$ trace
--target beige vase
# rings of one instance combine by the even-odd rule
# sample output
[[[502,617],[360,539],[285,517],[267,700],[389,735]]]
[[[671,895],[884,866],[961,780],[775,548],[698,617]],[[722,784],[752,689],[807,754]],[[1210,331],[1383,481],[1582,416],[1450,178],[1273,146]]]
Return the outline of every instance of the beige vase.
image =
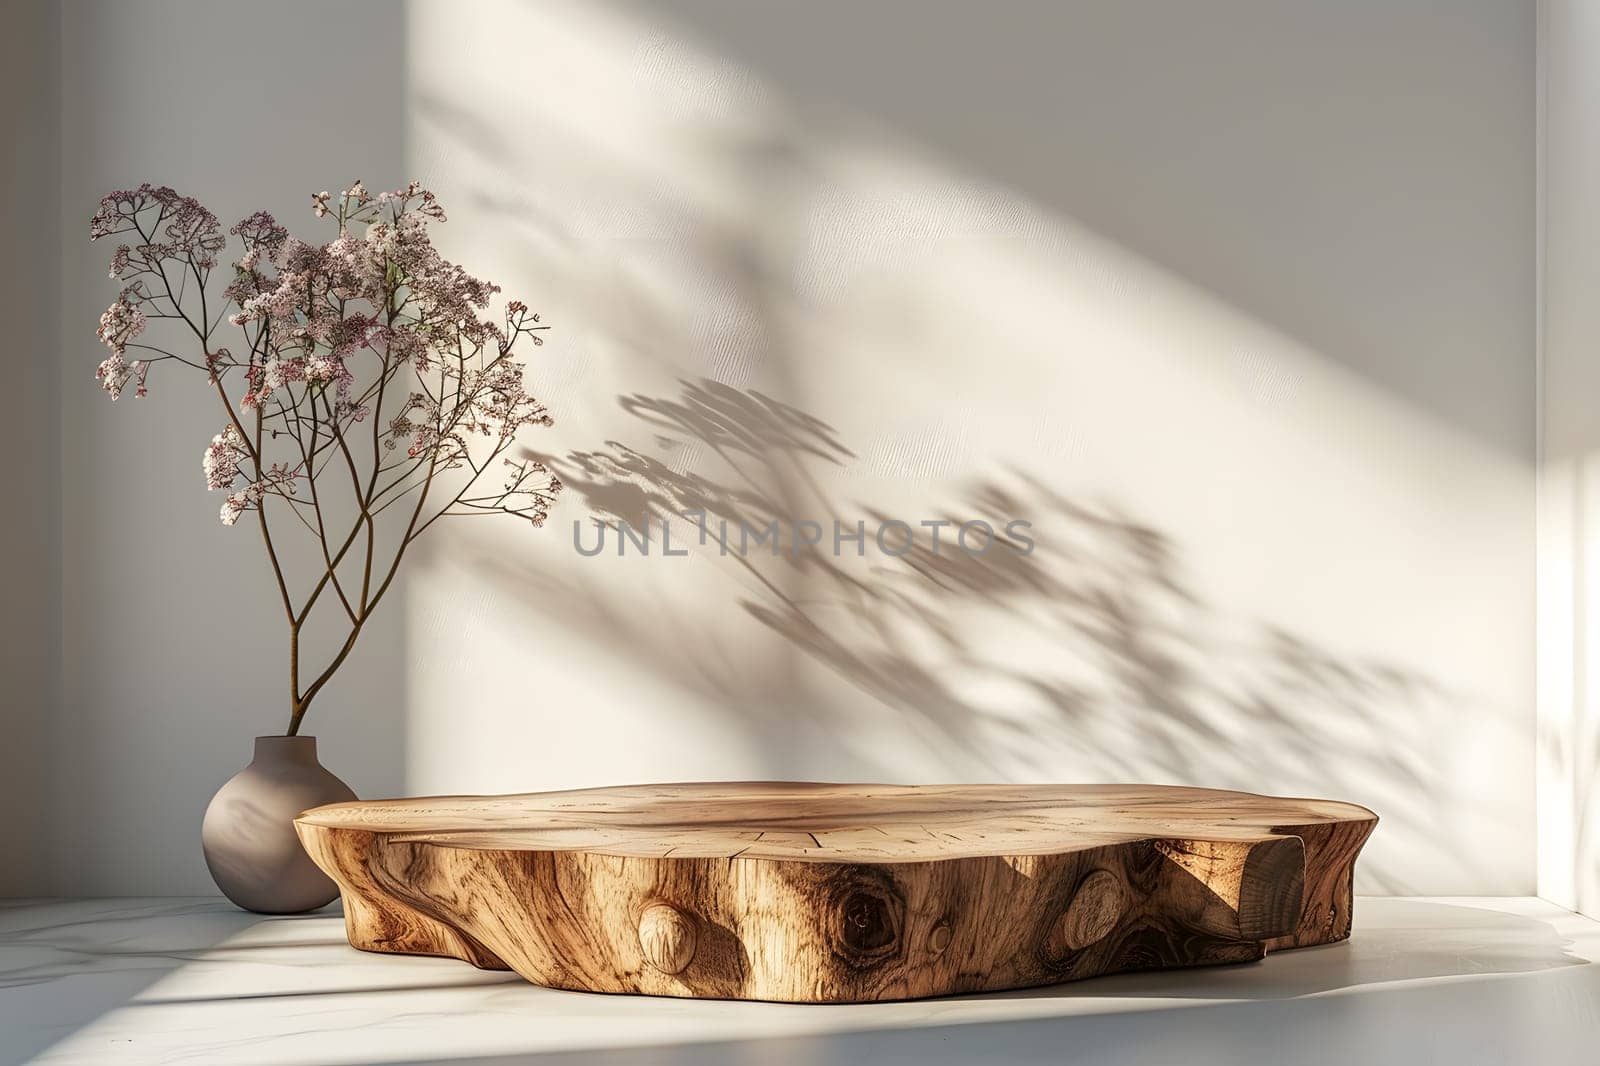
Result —
[[[292,820],[305,809],[330,803],[357,799],[352,790],[318,762],[314,736],[257,736],[252,763],[224,784],[208,805],[202,827],[203,852],[212,878],[227,898],[244,909],[267,914],[299,913],[322,907],[338,896],[336,885],[314,865],[299,843]]]

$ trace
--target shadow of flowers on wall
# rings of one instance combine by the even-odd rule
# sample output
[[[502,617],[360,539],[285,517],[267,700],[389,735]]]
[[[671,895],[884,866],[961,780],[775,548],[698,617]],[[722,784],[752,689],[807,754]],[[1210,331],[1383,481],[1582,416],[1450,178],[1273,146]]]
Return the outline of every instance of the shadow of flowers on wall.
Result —
[[[1386,819],[1363,888],[1387,891],[1416,890],[1389,873],[1382,854],[1424,848],[1458,869],[1477,866],[1469,842],[1447,839],[1425,820],[1421,798],[1455,789],[1444,769],[1415,756],[1429,732],[1447,727],[1449,693],[1434,681],[1390,662],[1339,654],[1272,622],[1236,621],[1208,605],[1185,573],[1174,538],[1101,500],[1068,498],[1025,470],[1008,467],[931,498],[912,516],[851,500],[855,455],[826,421],[761,393],[705,380],[683,383],[676,397],[623,395],[618,402],[651,432],[646,447],[612,440],[593,450],[535,456],[555,470],[596,523],[637,530],[672,522],[694,555],[740,576],[720,608],[732,607],[894,716],[887,727],[866,728],[859,701],[841,700],[832,685],[812,685],[799,702],[856,766],[881,765],[884,729],[919,749],[951,752],[951,776],[1164,781],[1269,792],[1320,793],[1366,803]],[[1015,518],[1028,521],[1033,551],[1001,533],[992,549],[977,555],[915,537],[902,555],[875,551],[871,529],[901,518],[960,524],[980,519],[999,531]],[[831,530],[835,520],[852,533],[863,523],[866,543],[822,544],[805,551],[736,550],[737,530],[812,521]],[[586,521],[571,508],[562,520]]]

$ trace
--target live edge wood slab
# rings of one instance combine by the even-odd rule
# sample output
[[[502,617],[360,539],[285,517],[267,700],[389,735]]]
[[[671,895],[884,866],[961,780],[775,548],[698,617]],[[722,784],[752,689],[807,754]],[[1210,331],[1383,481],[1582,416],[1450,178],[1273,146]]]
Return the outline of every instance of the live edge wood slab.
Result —
[[[342,889],[349,940],[358,949],[456,957],[481,968],[511,969],[538,985],[572,990],[821,1003],[892,1000],[1050,984],[1122,971],[1251,961],[1272,950],[1328,943],[1350,935],[1352,866],[1377,817],[1355,804],[1188,788],[1145,786],[894,786],[791,783],[724,783],[639,786],[521,795],[340,803],[307,811],[295,823],[307,851]]]

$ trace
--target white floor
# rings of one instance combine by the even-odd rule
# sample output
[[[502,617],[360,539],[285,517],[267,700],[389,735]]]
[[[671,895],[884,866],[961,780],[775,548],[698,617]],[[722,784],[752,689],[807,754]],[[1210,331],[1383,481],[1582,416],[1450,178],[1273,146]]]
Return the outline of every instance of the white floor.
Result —
[[[479,972],[457,961],[369,955],[348,948],[336,910],[310,917],[261,918],[209,899],[98,900],[0,904],[0,1063],[602,1063],[874,1063],[997,1062],[1127,1064],[1437,1063],[1554,1066],[1600,1061],[1600,924],[1534,899],[1364,899],[1357,902],[1355,936],[1345,944],[1277,954],[1250,966],[1114,977],[1030,992],[863,1006],[798,1006],[562,993],[531,987],[510,974]]]

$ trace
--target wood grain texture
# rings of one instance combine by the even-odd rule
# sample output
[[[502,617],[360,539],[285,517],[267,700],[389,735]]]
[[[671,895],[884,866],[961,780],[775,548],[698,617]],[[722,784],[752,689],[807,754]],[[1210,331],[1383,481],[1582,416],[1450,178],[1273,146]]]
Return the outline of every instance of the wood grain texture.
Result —
[[[1043,985],[1121,971],[1251,961],[1271,950],[1331,942],[1349,936],[1352,866],[1377,817],[1356,805],[1177,787],[1032,785],[895,786],[794,783],[710,783],[627,787],[510,796],[448,797],[335,804],[305,812],[295,824],[308,853],[342,888],[349,941],[365,950],[453,956],[483,968],[509,968],[538,985],[575,990],[806,1002],[876,1001]]]

